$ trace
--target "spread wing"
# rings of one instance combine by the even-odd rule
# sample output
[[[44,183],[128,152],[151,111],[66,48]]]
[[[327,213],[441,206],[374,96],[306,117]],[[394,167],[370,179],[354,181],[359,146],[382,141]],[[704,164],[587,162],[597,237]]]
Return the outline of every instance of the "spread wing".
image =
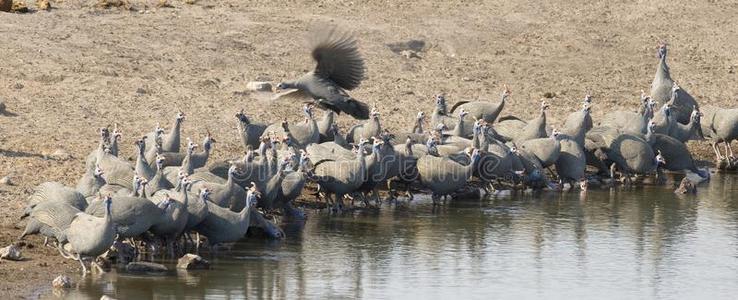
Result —
[[[282,92],[274,94],[271,98],[271,100],[284,99],[285,99],[307,100],[312,98],[306,91],[298,89],[289,89]]]
[[[340,31],[336,26],[320,26],[311,32],[308,41],[312,51],[312,57],[318,63],[314,73],[319,76],[330,80],[342,88],[347,90],[351,90],[359,86],[364,77],[365,71],[364,61],[358,50],[356,39],[351,35],[345,32]]]

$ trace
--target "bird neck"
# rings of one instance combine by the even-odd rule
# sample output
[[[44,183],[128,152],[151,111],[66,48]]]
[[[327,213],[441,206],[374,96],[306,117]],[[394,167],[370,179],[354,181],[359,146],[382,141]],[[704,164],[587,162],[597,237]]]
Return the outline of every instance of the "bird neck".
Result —
[[[149,199],[147,198],[146,189],[146,185],[142,185],[141,188],[140,197],[145,199]]]
[[[188,186],[181,186],[181,196],[182,202],[185,207],[187,207],[189,200],[189,198],[187,190]]]
[[[182,162],[182,164],[179,170],[183,170],[187,174],[193,174],[194,172],[193,166],[191,160],[192,156],[192,152],[188,151],[185,157]]]
[[[175,118],[174,122],[170,130],[170,136],[174,135],[179,133],[181,124],[182,121],[180,119],[176,118]]]
[[[655,78],[655,80],[670,79],[670,73],[669,68],[666,62],[666,55],[662,55],[659,61]]]
[[[112,216],[112,212],[111,205],[112,207],[111,203],[106,201],[105,206],[106,204],[106,209],[105,220],[106,224],[110,222],[111,222]]]
[[[424,130],[423,128],[423,124],[422,119],[417,119],[411,131],[413,133],[422,134]]]
[[[366,166],[366,162],[364,153],[363,149],[360,148],[358,151],[357,155],[357,159],[359,164],[359,173],[363,174],[365,172]]]
[[[234,176],[233,172],[230,172],[229,170],[227,179],[226,184],[226,186],[232,188],[236,185],[235,182]]]
[[[252,201],[254,201],[253,196],[249,194],[246,198],[246,202],[244,207],[243,207],[239,213],[239,220],[242,224],[243,226],[244,222],[247,229],[248,228],[250,221],[250,209],[252,205]]]
[[[381,126],[380,121],[378,117],[372,117],[372,119],[370,123],[370,132],[381,132]]]
[[[500,101],[497,106],[494,110],[492,114],[495,115],[499,115],[499,114],[503,109],[506,103],[507,97],[506,95],[502,95]],[[494,121],[493,119],[492,121]]]
[[[477,166],[478,158],[479,156],[472,155],[470,163],[468,165],[464,166],[465,178],[466,179],[468,180],[473,174],[473,172]]]
[[[460,136],[463,134],[464,130],[464,125],[463,116],[459,116],[458,120],[457,121],[456,127],[454,131],[456,134],[456,135]]]

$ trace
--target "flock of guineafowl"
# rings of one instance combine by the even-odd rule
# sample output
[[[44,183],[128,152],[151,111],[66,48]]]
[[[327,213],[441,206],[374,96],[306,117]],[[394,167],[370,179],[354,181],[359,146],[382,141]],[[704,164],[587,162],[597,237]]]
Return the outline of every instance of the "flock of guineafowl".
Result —
[[[317,63],[316,69],[296,80],[279,83],[276,98],[313,99],[302,109],[306,120],[295,125],[284,122],[268,125],[255,122],[242,111],[236,114],[241,140],[246,151],[243,157],[222,161],[208,161],[215,140],[209,133],[200,145],[189,139],[183,142],[179,131],[186,116],[180,112],[168,132],[159,126],[135,142],[139,152],[134,165],[119,157],[118,145],[121,137],[117,128],[100,128],[99,144],[86,159],[86,171],[74,189],[55,182],[46,182],[35,188],[22,217],[28,220],[23,236],[40,234],[55,241],[55,247],[66,257],[78,260],[86,274],[85,260],[105,253],[113,244],[125,241],[137,246],[144,244],[173,255],[204,245],[211,246],[241,240],[250,228],[261,227],[268,236],[280,238],[284,233],[266,216],[281,215],[287,218],[305,219],[304,213],[292,204],[307,185],[317,186],[316,196],[323,198],[332,211],[338,212],[353,206],[356,199],[368,206],[379,206],[382,201],[377,189],[387,186],[389,201],[397,201],[399,189],[404,189],[410,202],[413,190],[430,190],[434,204],[462,189],[474,178],[489,193],[503,186],[519,189],[586,189],[588,183],[621,181],[626,184],[664,170],[690,173],[693,179],[700,181],[709,177],[709,172],[696,166],[684,142],[703,138],[712,144],[719,166],[731,168],[737,164],[730,143],[738,137],[738,110],[699,105],[687,92],[672,80],[666,63],[667,49],[663,44],[658,49],[658,66],[649,97],[644,93],[633,111],[611,111],[596,127],[590,115],[591,97],[586,95],[581,109],[570,114],[562,126],[553,129],[547,122],[545,101],[541,103],[539,116],[527,121],[511,116],[501,116],[510,92],[506,86],[499,102],[477,101],[456,103],[449,111],[444,96],[436,96],[428,128],[426,113],[420,112],[407,132],[390,132],[382,128],[380,114],[345,92],[358,86],[364,76],[364,63],[353,37],[334,28],[323,28],[311,34],[312,56]],[[334,120],[342,112],[365,121],[342,133]],[[319,119],[314,116],[315,106],[327,112]]]

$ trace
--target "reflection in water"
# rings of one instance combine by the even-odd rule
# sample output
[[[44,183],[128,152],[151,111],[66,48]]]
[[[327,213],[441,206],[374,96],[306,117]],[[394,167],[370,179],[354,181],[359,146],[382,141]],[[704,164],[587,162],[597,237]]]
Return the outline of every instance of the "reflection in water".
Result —
[[[235,245],[232,251],[214,260],[213,271],[173,272],[165,276],[140,276],[113,273],[83,282],[79,288],[66,295],[71,298],[98,299],[103,293],[122,299],[366,298],[370,299],[423,298],[488,298],[490,294],[500,298],[679,298],[733,298],[738,289],[734,283],[738,267],[738,201],[732,195],[737,192],[738,176],[717,176],[694,196],[676,196],[666,187],[619,188],[610,190],[591,189],[586,193],[545,193],[479,201],[453,201],[438,210],[432,210],[429,201],[412,204],[410,208],[363,211],[341,216],[330,216],[321,212],[312,212],[307,223],[286,225],[287,239],[283,241],[248,240]]]

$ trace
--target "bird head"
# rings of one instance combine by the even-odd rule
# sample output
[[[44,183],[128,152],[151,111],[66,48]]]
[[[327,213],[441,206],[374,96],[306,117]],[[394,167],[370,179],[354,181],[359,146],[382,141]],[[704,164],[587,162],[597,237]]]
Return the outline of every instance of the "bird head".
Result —
[[[314,106],[313,104],[305,104],[303,107],[303,112],[308,118],[312,118],[313,115],[312,114]]]
[[[100,165],[95,165],[95,171],[93,173],[94,176],[98,178],[102,178],[103,174],[105,174],[105,173],[100,167]]]
[[[379,119],[380,115],[380,114],[377,109],[376,104],[372,109],[370,115],[372,119],[377,120]]]
[[[339,128],[337,124],[336,123],[332,123],[330,128],[333,134],[335,135],[339,135]]]
[[[203,141],[203,147],[208,150],[211,149],[212,145],[212,144],[217,142],[212,136],[210,131],[208,129],[206,132],[206,135]]]
[[[201,188],[199,194],[201,199],[204,201],[210,200],[209,197],[211,193],[211,191],[207,188]]]
[[[418,120],[422,122],[426,121],[425,120],[425,113],[423,111],[419,111],[421,112],[418,112],[416,116],[416,120]]]
[[[446,104],[445,100],[445,96],[443,94],[439,94],[435,96],[436,105],[439,106],[445,106]]]
[[[251,122],[245,114],[243,109],[242,109],[237,113],[235,115],[236,117],[241,123],[248,124]]]
[[[154,129],[154,134],[157,136],[164,133],[164,128],[163,128],[159,125],[161,124],[157,122],[157,123]]]
[[[228,175],[236,175],[238,172],[238,166],[234,164],[233,164],[229,167],[228,171]]]
[[[278,91],[280,90],[291,89],[295,88],[295,87],[294,83],[287,81],[283,82],[278,83],[276,87]]]
[[[591,106],[592,100],[592,96],[588,93],[584,96],[583,103],[590,104]]]
[[[588,183],[587,179],[583,177],[582,179],[581,177],[579,184],[580,188],[582,191],[586,191],[588,187]]]
[[[560,134],[560,131],[555,128],[553,128],[551,134],[551,138],[556,139],[557,139]]]
[[[667,51],[667,45],[665,42],[661,42],[659,45],[659,47],[657,53],[657,57],[661,59],[666,57]]]
[[[655,161],[658,167],[660,165],[665,165],[666,163],[666,161],[662,154],[660,150],[657,150],[657,154],[655,158]]]
[[[501,94],[502,99],[506,99],[511,95],[511,91],[507,85],[505,83],[503,86],[503,90]]]

